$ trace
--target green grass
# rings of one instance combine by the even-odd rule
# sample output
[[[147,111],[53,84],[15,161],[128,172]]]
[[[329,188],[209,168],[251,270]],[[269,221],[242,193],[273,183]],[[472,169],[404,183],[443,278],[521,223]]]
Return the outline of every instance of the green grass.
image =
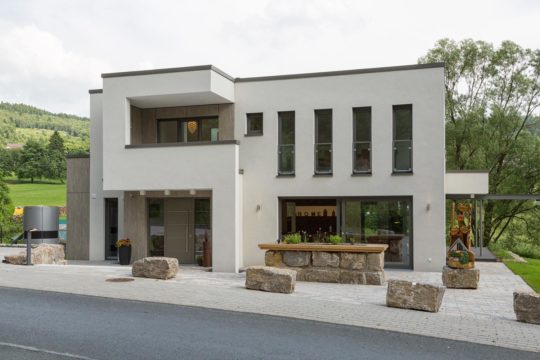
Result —
[[[14,206],[28,206],[37,205],[60,206],[66,206],[66,184],[62,184],[58,182],[48,181],[36,181],[33,183],[14,180],[7,180],[11,198]]]
[[[536,292],[540,292],[540,260],[536,259],[526,258],[527,263],[521,263],[509,260],[505,260],[504,262],[508,268],[509,268],[516,274],[522,277],[527,284]]]

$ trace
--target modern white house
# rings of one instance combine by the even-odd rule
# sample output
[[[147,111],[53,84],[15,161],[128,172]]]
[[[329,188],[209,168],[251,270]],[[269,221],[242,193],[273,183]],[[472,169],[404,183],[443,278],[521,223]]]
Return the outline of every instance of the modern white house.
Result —
[[[448,194],[471,196],[488,193],[487,173],[445,173],[445,131],[444,64],[429,64],[235,79],[212,65],[103,74],[103,89],[90,90],[91,124],[90,159],[68,159],[68,257],[95,260],[116,257],[114,242],[120,238],[130,238],[133,242],[132,259],[161,255],[177,257],[181,263],[195,263],[205,244],[211,249],[213,271],[237,272],[242,267],[264,263],[264,252],[257,247],[262,243],[274,243],[289,233],[299,233],[308,241],[319,241],[331,234],[340,234],[350,242],[382,243],[390,245],[385,256],[386,266],[438,272],[445,262],[445,199]]]

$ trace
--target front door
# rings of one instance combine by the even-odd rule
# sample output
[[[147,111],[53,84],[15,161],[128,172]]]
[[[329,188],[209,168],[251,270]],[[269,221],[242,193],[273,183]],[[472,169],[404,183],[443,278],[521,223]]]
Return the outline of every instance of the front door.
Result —
[[[181,264],[191,264],[195,263],[195,257],[193,233],[194,233],[193,203],[193,199],[181,199],[174,198],[170,199],[165,199],[165,211],[164,226],[165,224],[164,255],[167,257],[174,257],[178,259]]]

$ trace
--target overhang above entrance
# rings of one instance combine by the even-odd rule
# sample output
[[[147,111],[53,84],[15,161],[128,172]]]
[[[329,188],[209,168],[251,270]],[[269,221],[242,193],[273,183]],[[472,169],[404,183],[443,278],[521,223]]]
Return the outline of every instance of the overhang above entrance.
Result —
[[[445,175],[445,195],[483,195],[489,193],[489,171],[447,171]]]

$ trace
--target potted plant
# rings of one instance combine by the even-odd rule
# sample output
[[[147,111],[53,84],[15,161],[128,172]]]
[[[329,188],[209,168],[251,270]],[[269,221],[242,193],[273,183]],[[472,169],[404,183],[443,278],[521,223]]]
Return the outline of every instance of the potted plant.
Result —
[[[120,265],[128,265],[130,264],[131,256],[131,246],[132,248],[131,240],[128,238],[124,239],[121,239],[116,242],[116,246],[118,250],[118,254],[119,260]]]

